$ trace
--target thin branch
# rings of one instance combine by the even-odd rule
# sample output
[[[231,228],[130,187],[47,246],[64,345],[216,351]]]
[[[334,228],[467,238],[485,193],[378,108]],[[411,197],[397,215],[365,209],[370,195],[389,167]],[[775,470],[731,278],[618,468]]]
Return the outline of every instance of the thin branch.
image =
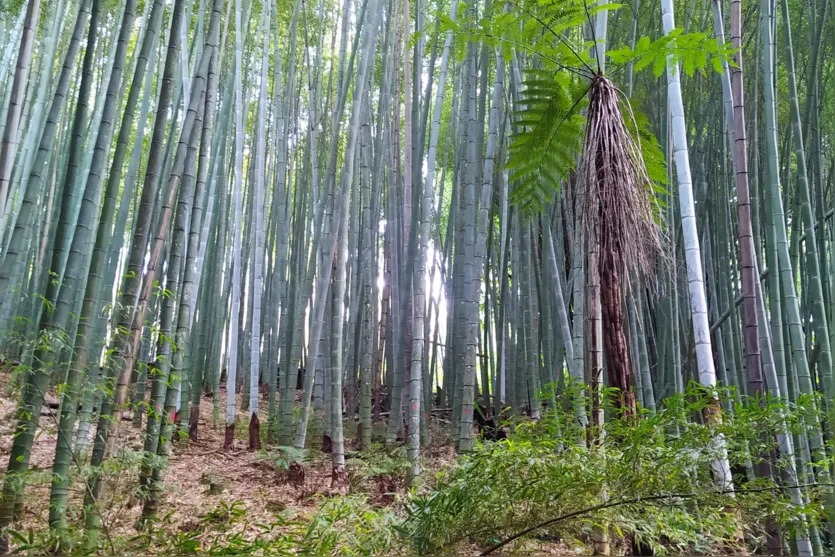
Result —
[[[590,30],[592,37],[592,42],[595,46],[595,54],[597,54],[597,40],[595,36],[595,25],[592,19],[591,14],[589,10],[587,0],[583,0],[584,7]],[[599,58],[595,56],[597,67],[597,74],[602,73]]]
[[[710,327],[710,332],[711,334],[717,331],[727,320],[731,316],[733,309],[741,305],[743,301],[743,295],[740,294],[734,301],[733,307],[728,309],[721,315],[717,319]],[[764,268],[760,275],[760,279],[761,281],[766,279],[768,274],[768,268]]]
[[[670,499],[686,499],[698,497],[697,493],[675,493],[673,494],[639,497],[601,504],[553,518],[528,528],[496,544],[479,554],[481,556],[485,556],[534,531],[559,522],[609,508],[632,504]],[[716,495],[767,492],[813,487],[833,487],[835,483],[810,483],[787,486],[778,486],[744,489],[732,489],[706,493],[710,495]]]
[[[559,41],[563,43],[585,67],[587,69],[594,75],[600,71],[598,66],[598,72],[595,72],[593,68],[586,63],[575,49],[570,45],[566,39],[555,32],[546,22],[542,21],[539,17],[523,6],[518,3],[511,0],[509,3],[514,5],[522,11],[534,19],[553,35]],[[587,7],[586,10],[588,14]]]
[[[487,32],[480,32],[481,36],[509,44],[520,49],[528,51],[533,51],[537,56],[550,62],[560,69],[568,71],[578,76],[583,79],[589,80],[593,79],[593,75],[588,75],[582,72],[582,68],[579,69],[564,65],[548,55],[536,50],[531,47],[510,39],[499,37]],[[474,36],[478,36],[478,34],[474,34]]]

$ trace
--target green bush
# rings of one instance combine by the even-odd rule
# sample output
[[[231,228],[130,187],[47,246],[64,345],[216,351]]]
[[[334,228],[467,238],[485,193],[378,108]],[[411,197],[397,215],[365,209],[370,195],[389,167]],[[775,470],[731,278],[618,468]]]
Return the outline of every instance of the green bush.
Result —
[[[532,527],[524,539],[548,537],[574,545],[587,544],[595,527],[606,529],[612,537],[632,538],[660,553],[700,553],[716,551],[744,542],[755,547],[761,543],[766,518],[782,525],[789,533],[802,517],[814,517],[817,505],[795,506],[771,478],[758,478],[750,482],[735,474],[736,494],[721,491],[711,474],[712,466],[722,448],[716,436],[724,437],[733,467],[756,466],[763,455],[770,455],[777,448],[776,435],[782,431],[795,432],[803,428],[808,408],[786,407],[774,401],[748,401],[736,407],[736,415],[717,425],[699,419],[710,400],[702,388],[692,386],[687,393],[669,398],[657,413],[642,412],[641,418],[618,419],[615,409],[607,408],[611,418],[599,433],[599,443],[592,447],[584,446],[582,430],[572,425],[574,412],[548,411],[540,421],[516,425],[508,440],[480,445],[473,453],[461,457],[456,466],[439,474],[437,490],[411,498],[406,507],[408,517],[402,527],[414,550],[423,554],[453,549],[464,542],[489,547]],[[788,469],[786,460],[770,459],[775,478]],[[729,398],[734,393],[724,392],[718,395]]]
[[[399,543],[397,532],[398,520],[392,512],[385,510],[376,510],[371,508],[364,497],[349,496],[327,501],[312,519],[301,542],[300,555],[381,555],[390,554]]]

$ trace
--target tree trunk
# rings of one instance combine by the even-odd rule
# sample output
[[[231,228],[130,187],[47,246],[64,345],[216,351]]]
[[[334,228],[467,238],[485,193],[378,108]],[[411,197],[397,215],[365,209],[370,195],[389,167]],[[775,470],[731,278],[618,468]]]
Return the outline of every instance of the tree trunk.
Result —
[[[712,388],[716,386],[716,376],[714,367],[707,312],[707,307],[690,171],[690,165],[687,147],[685,122],[680,80],[680,70],[677,64],[673,64],[672,58],[668,58],[667,66],[668,100],[671,119],[671,131],[680,205],[683,238],[688,276],[689,296],[695,343],[698,374],[700,383],[705,387]],[[722,438],[717,436],[716,441],[720,457],[713,463],[717,482],[723,490],[731,487],[731,474]],[[662,0],[662,21],[665,34],[671,33],[675,27],[672,0]],[[713,399],[708,410],[708,419],[721,420],[720,410],[718,401]]]

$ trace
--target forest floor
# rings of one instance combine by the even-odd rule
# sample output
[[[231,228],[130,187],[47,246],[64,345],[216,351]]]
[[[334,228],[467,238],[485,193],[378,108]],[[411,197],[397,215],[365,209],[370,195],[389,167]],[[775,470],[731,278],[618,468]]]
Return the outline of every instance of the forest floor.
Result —
[[[211,537],[214,520],[236,516],[234,529],[228,523],[221,528],[247,541],[259,538],[268,524],[272,537],[284,529],[305,527],[329,500],[349,494],[363,497],[362,505],[404,517],[402,499],[406,492],[404,458],[387,458],[381,447],[367,456],[352,452],[354,424],[346,424],[346,447],[349,483],[346,490],[334,490],[331,486],[331,456],[316,450],[305,451],[303,480],[293,479],[285,469],[295,456],[269,450],[254,452],[248,450],[248,413],[239,412],[234,445],[231,450],[223,450],[223,410],[219,428],[212,427],[213,400],[204,396],[202,400],[197,441],[183,439],[176,442],[166,471],[163,497],[158,514],[162,528],[170,534],[178,535],[199,530]],[[118,444],[123,460],[110,470],[108,488],[100,500],[106,536],[109,540],[127,540],[137,535],[136,526],[143,508],[134,491],[138,483],[138,459],[142,446],[142,432],[133,427],[126,413],[119,430]],[[52,464],[56,443],[56,411],[44,409],[31,455],[30,466],[33,471],[27,486],[23,519],[16,529],[20,532],[42,532],[46,529]],[[450,445],[433,443],[422,452],[424,490],[432,489],[438,470],[455,464],[455,451]],[[13,440],[15,399],[9,397],[8,388],[0,396],[0,457],[5,467]],[[72,479],[69,514],[71,518],[79,519],[84,487],[82,476],[76,470]],[[539,542],[529,555],[574,555],[563,545]],[[433,439],[445,439],[444,423],[432,421]],[[265,410],[260,413],[263,439],[267,418]],[[11,377],[4,374],[0,379],[0,385],[10,385]],[[264,399],[261,408],[268,408]]]

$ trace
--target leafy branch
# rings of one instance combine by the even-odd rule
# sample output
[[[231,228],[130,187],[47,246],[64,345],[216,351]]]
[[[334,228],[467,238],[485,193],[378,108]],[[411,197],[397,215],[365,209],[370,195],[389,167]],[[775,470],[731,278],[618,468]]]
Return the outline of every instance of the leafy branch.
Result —
[[[673,493],[653,496],[642,496],[604,503],[569,513],[539,523],[513,535],[483,551],[480,555],[485,556],[490,554],[518,539],[537,530],[569,519],[587,515],[600,510],[633,504],[663,501],[674,499],[692,499],[700,496],[696,493]],[[796,489],[822,487],[834,487],[835,483],[811,483],[786,486],[770,486],[757,488],[731,489],[712,492],[707,495],[723,495],[780,491]]]
[[[608,51],[607,57],[619,66],[634,62],[634,70],[639,71],[651,67],[655,77],[662,76],[669,58],[675,64],[680,64],[685,74],[692,77],[696,71],[704,74],[709,64],[718,74],[723,72],[723,61],[735,66],[733,56],[736,51],[729,43],[721,44],[715,39],[703,33],[684,33],[680,27],[652,42],[646,35],[640,38],[633,49],[627,47]]]

